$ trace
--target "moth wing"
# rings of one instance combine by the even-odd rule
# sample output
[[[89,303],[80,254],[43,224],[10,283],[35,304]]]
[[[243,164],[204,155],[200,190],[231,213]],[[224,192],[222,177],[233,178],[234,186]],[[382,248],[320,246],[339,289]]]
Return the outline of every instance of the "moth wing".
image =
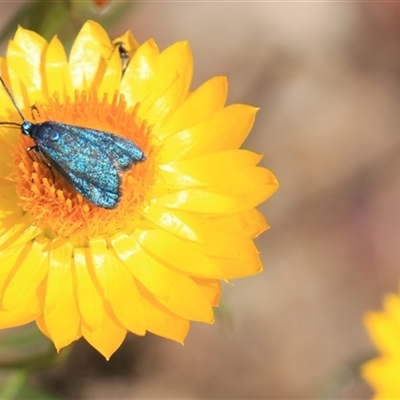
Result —
[[[112,133],[97,130],[88,128],[84,128],[52,121],[47,123],[51,125],[52,129],[60,131],[60,136],[55,144],[59,147],[80,149],[78,151],[85,151],[86,148],[90,149],[94,148],[98,148],[100,152],[107,153],[109,157],[117,168],[123,171],[129,169],[132,165],[145,160],[144,152],[131,140]],[[45,144],[53,146],[53,144],[47,143]]]
[[[76,167],[75,163],[72,165],[55,159],[53,153],[52,157],[46,155],[49,159],[51,164],[75,189],[79,193],[93,204],[106,208],[114,208],[117,204],[120,198],[120,186],[121,180],[117,170],[107,158],[107,163],[98,162],[96,167],[86,165],[84,169]],[[80,157],[78,156],[78,162]]]
[[[112,136],[112,140],[110,144],[110,153],[109,151],[110,158],[112,158],[115,164],[122,170],[127,170],[133,165],[145,160],[144,152],[139,148],[136,144],[130,140],[113,134],[108,134]]]
[[[72,172],[70,172],[66,178],[67,182],[68,180],[76,190],[79,193],[85,198],[95,205],[103,207],[109,209],[115,208],[119,201],[121,196],[120,189],[120,178],[118,174],[119,173],[115,173],[114,180],[115,184],[112,191],[107,190],[96,182],[82,179],[82,177]]]
[[[92,145],[102,147],[106,149],[110,158],[116,166],[119,169],[123,171],[128,169],[133,165],[139,162],[144,161],[145,157],[143,151],[132,141],[126,138],[107,132],[90,129],[86,129],[86,135],[85,140]]]
[[[138,146],[130,140],[111,133],[51,121],[42,124],[47,134],[37,134],[34,138],[39,149],[48,159],[51,165],[84,197],[96,205],[108,208],[114,208],[120,199],[120,187],[121,179],[118,172],[129,169],[132,165],[145,160],[144,154]],[[51,139],[55,132],[57,140]]]
[[[44,154],[51,164],[81,195],[94,204],[106,208],[114,208],[118,203],[120,196],[120,187],[121,179],[117,169],[112,160],[108,155],[108,151],[101,146],[94,146],[93,144],[86,142],[83,148],[80,140],[68,141],[61,140],[57,142],[56,146],[53,141],[50,146],[46,143],[37,141],[37,145],[40,151]],[[68,133],[63,132],[63,137]]]

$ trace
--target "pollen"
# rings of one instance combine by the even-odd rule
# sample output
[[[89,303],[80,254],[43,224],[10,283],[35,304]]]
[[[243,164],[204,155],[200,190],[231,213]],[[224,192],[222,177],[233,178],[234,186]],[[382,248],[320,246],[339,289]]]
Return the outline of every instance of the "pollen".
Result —
[[[20,143],[13,155],[14,171],[10,179],[16,182],[20,206],[32,216],[32,223],[39,227],[50,238],[58,236],[67,237],[81,244],[88,237],[110,235],[121,230],[132,231],[140,225],[140,213],[151,197],[150,193],[155,179],[155,163],[157,148],[151,141],[151,128],[137,116],[139,104],[129,110],[121,94],[115,93],[110,102],[108,93],[100,101],[94,92],[80,92],[76,91],[74,101],[68,99],[62,103],[56,93],[46,106],[36,103],[32,108],[31,122],[35,124],[50,121],[112,133],[133,141],[145,154],[146,160],[121,173],[121,197],[115,209],[107,209],[94,205],[81,196],[73,187],[51,164],[42,153],[35,149],[35,142],[28,136],[20,135]],[[74,153],[67,156],[74,157]]]

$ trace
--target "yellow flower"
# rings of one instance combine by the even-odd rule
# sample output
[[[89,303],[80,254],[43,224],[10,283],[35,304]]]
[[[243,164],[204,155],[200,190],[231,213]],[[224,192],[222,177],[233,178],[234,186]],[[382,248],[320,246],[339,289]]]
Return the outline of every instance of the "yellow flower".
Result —
[[[217,306],[221,290],[220,281],[247,276],[260,272],[262,268],[258,252],[252,240],[269,226],[255,207],[274,193],[279,185],[271,172],[257,165],[263,156],[240,148],[250,130],[257,110],[249,105],[236,104],[225,107],[227,85],[225,77],[214,77],[195,90],[190,92],[193,64],[188,42],[177,42],[160,53],[152,39],[139,46],[130,34],[121,37],[131,58],[128,63],[120,57],[120,50],[97,23],[88,21],[74,41],[68,60],[61,42],[55,36],[49,43],[33,32],[19,28],[9,44],[6,56],[1,62],[1,74],[26,119],[35,123],[52,120],[62,123],[109,132],[128,138],[139,146],[147,156],[145,161],[122,173],[121,198],[115,210],[97,207],[81,196],[39,153],[25,151],[36,144],[11,126],[0,126],[0,180],[0,328],[7,328],[35,321],[43,333],[60,349],[83,336],[87,341],[107,358],[121,345],[127,332],[143,336],[147,331],[182,343],[189,329],[189,321],[213,322],[213,307]],[[21,124],[21,119],[5,90],[0,88],[0,121]]]
[[[384,300],[384,311],[380,312],[370,312],[365,315],[365,323],[368,331],[374,343],[380,352],[381,356],[365,363],[362,368],[362,375],[367,380],[374,390],[374,399],[400,399],[400,296],[393,294],[387,294]]]

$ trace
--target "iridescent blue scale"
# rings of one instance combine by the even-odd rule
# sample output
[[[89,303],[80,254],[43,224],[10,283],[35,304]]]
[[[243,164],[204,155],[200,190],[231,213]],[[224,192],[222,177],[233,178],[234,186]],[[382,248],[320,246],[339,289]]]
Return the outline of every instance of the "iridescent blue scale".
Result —
[[[41,123],[32,123],[26,120],[20,111],[11,93],[0,76],[0,80],[12,101],[23,121],[21,125],[13,122],[2,122],[1,125],[19,126],[23,134],[32,138],[37,145],[28,149],[41,153],[49,161],[49,165],[57,170],[75,189],[79,193],[90,202],[97,206],[108,209],[112,209],[116,207],[121,198],[121,173],[129,169],[135,164],[145,161],[146,157],[143,152],[133,141],[108,132],[61,123],[54,121],[48,121]]]

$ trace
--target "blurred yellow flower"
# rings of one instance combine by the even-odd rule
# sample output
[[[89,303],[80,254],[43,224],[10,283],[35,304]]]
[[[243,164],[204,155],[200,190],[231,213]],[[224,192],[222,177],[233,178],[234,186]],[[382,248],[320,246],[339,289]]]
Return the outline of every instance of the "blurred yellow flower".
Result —
[[[276,192],[278,182],[270,171],[257,165],[263,156],[239,148],[251,129],[257,109],[248,105],[236,104],[225,107],[227,85],[225,77],[214,77],[195,90],[190,91],[193,63],[188,42],[177,42],[160,53],[152,39],[139,46],[130,33],[121,36],[131,60],[122,59],[119,47],[97,23],[88,21],[75,39],[68,60],[61,42],[55,37],[48,43],[36,33],[19,28],[8,46],[6,57],[1,60],[1,75],[12,92],[26,119],[36,123],[48,120],[110,132],[131,139],[145,152],[146,160],[123,174],[121,199],[116,208],[109,210],[92,205],[80,195],[55,171],[46,166],[42,159],[25,151],[35,143],[12,127],[0,126],[0,183],[0,328],[7,328],[35,321],[43,333],[60,349],[83,336],[87,341],[107,358],[121,345],[127,332],[144,335],[147,331],[182,343],[189,329],[189,321],[214,322],[213,307],[217,306],[221,290],[220,281],[252,275],[262,270],[259,254],[252,240],[269,226],[255,207]],[[0,87],[0,121],[22,122],[5,90]]]
[[[365,315],[365,323],[368,331],[381,356],[373,359],[364,364],[362,368],[362,375],[367,380],[374,390],[374,395],[373,399],[400,399],[400,296],[393,294],[387,294],[384,299],[384,311],[380,312],[370,312]]]

